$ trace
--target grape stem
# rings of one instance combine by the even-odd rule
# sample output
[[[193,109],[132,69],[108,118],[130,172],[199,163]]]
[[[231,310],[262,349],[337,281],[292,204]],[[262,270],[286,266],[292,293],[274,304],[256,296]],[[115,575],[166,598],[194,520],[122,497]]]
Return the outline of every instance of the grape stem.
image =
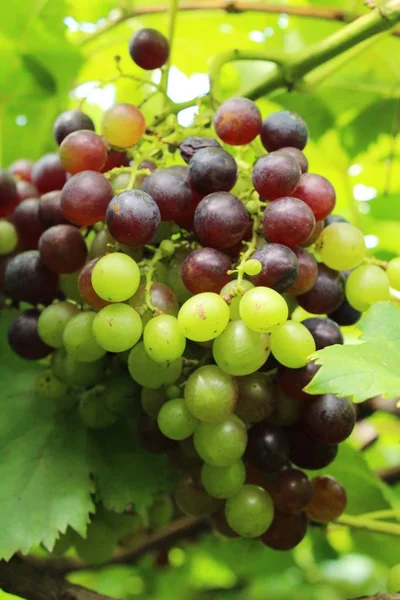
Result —
[[[364,518],[373,519],[375,520],[389,518],[393,518],[400,519],[400,511],[391,509],[386,509],[388,510],[375,511],[361,515]]]
[[[385,270],[386,270],[388,265],[388,261],[384,261],[376,258],[374,257],[366,257],[363,262],[366,264],[369,264],[378,266]]]
[[[179,0],[170,0],[169,11],[169,26],[168,31],[169,53],[168,60],[165,68],[163,72],[161,81],[160,88],[167,97],[169,76],[170,74],[171,61],[171,57],[176,26],[176,22],[179,8]]]
[[[242,253],[240,257],[240,261],[235,271],[238,273],[237,282],[239,287],[242,282],[245,271],[245,264],[248,259],[252,256],[256,249],[258,230],[260,226],[261,219],[258,213],[252,216],[253,221],[252,236],[250,242],[244,242],[242,243],[247,244],[247,248],[245,252]]]
[[[376,533],[382,533],[396,536],[400,536],[400,525],[395,523],[382,522],[371,518],[368,518],[363,515],[355,516],[344,514],[335,521],[334,523],[339,525],[348,526],[355,529],[365,530]]]

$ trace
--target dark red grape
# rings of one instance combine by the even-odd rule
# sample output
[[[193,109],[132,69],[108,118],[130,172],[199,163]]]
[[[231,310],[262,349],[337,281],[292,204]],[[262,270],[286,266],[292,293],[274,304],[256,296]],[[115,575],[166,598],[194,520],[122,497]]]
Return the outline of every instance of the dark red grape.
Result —
[[[155,29],[149,28],[143,28],[135,33],[132,37],[129,43],[129,52],[132,59],[140,68],[147,70],[153,70],[161,67],[167,62],[169,55],[169,44],[167,39],[162,33]]]
[[[304,391],[304,389],[311,381],[320,367],[317,365],[315,361],[310,361],[306,366],[296,369],[292,369],[279,365],[277,373],[279,385],[284,392],[289,396],[299,401],[306,401],[315,399],[317,397],[311,395]]]
[[[295,158],[286,153],[278,152],[274,152],[258,159],[253,169],[252,177],[253,185],[262,198],[273,200],[287,196],[291,196],[300,180],[301,173],[299,165]]]
[[[326,444],[337,444],[348,438],[354,428],[356,416],[353,404],[348,399],[339,397],[333,394],[326,394],[308,402],[305,406],[305,411],[303,417],[304,428],[309,437],[318,442]]]
[[[307,158],[302,151],[297,148],[293,147],[284,147],[279,150],[286,153],[287,153],[294,157],[297,161],[299,165],[301,172],[304,173],[308,171],[308,160]]]
[[[78,281],[79,291],[82,298],[84,302],[93,308],[99,310],[110,304],[110,303],[106,301],[99,297],[92,286],[91,277],[93,269],[97,262],[98,262],[99,258],[95,258],[95,259],[86,264],[82,269],[80,273]]]
[[[344,282],[341,273],[319,263],[318,266],[318,276],[313,287],[307,292],[297,296],[297,300],[300,306],[312,314],[327,314],[332,312],[340,306],[344,299]]]
[[[191,193],[191,199],[189,203],[185,207],[183,211],[175,220],[178,225],[183,228],[189,231],[193,231],[194,227],[194,215],[197,207],[200,202],[203,198],[203,196],[199,194],[194,190],[192,188]]]
[[[72,223],[83,226],[89,226],[99,221],[104,220],[107,208],[113,196],[113,191],[111,185],[103,175],[94,171],[84,171],[71,177],[65,185],[62,191],[61,198],[61,204],[62,210],[66,218]]]
[[[46,229],[55,225],[65,224],[69,224],[69,222],[64,215],[61,206],[61,191],[53,191],[41,196],[39,204],[38,217],[43,227]]]
[[[60,145],[65,138],[71,133],[81,130],[90,130],[95,131],[95,127],[91,118],[83,112],[79,110],[69,110],[60,114],[57,118],[54,124],[53,131],[56,142]]]
[[[60,157],[62,165],[68,173],[75,174],[84,171],[101,171],[105,165],[107,160],[107,145],[104,139],[91,130],[80,130],[69,134],[62,142],[60,146]]]
[[[133,247],[142,246],[150,242],[157,232],[161,218],[159,209],[156,203],[151,196],[144,192],[139,190],[128,190],[119,194],[114,197],[107,208],[106,219],[107,225],[111,234],[118,242]]]
[[[226,255],[212,248],[201,248],[191,252],[186,258],[183,264],[182,271],[182,279],[188,290],[194,294],[205,292],[212,292],[219,293],[223,286],[231,280],[231,276],[226,273],[232,268],[231,260]]]
[[[17,231],[19,240],[24,248],[25,250],[37,249],[40,236],[41,236],[45,229],[42,224],[39,218],[39,200],[34,198],[23,200],[18,206],[17,206],[12,217],[12,221]]]
[[[320,221],[326,218],[332,211],[336,202],[336,193],[334,188],[330,182],[324,177],[320,175],[311,173],[303,173],[297,186],[292,195],[302,200],[310,207],[314,214],[317,221]]]
[[[179,147],[180,153],[184,161],[188,164],[193,156],[200,150],[205,148],[214,147],[221,148],[220,144],[213,138],[208,138],[193,136],[185,138]]]
[[[303,245],[309,238],[315,227],[315,218],[313,213],[309,207],[303,202],[295,198],[285,197],[270,203],[265,210],[263,220],[263,227],[265,235],[268,241],[276,243],[280,243],[291,248]]]
[[[170,169],[161,170],[155,171],[144,180],[142,186],[142,190],[148,194],[157,204],[160,211],[161,221],[169,221],[174,220],[181,215],[185,208],[192,200],[191,189],[179,172],[175,172]]]
[[[318,239],[321,233],[324,228],[324,221],[322,220],[320,221],[316,221],[316,223],[313,231],[310,236],[302,246],[307,247],[315,243]]]
[[[267,546],[275,550],[282,551],[287,551],[296,547],[304,538],[307,532],[308,520],[306,514],[302,512],[295,514],[288,514],[275,510],[273,519],[269,528],[260,540]]]
[[[0,169],[0,218],[9,217],[13,212],[19,201],[16,184],[12,176],[4,169]]]
[[[56,274],[48,269],[42,262],[38,251],[33,250],[21,253],[16,256],[8,263],[5,274],[4,290],[7,296],[15,300],[28,302],[32,304],[47,304],[53,300],[57,294],[58,288],[58,278]]]
[[[20,180],[16,182],[17,193],[18,197],[18,202],[21,202],[26,199],[35,198],[39,198],[40,194],[38,190],[34,184],[30,182],[24,180]]]
[[[262,122],[261,136],[261,140],[264,146],[269,152],[283,148],[288,146],[297,148],[301,150],[305,147],[308,137],[308,130],[305,122],[300,116],[287,110],[283,110],[271,114]]]
[[[30,309],[23,312],[15,318],[8,330],[8,342],[14,353],[27,360],[38,360],[43,358],[52,353],[54,349],[43,342],[39,336],[38,331],[38,322],[40,311],[35,309]]]
[[[299,269],[297,277],[293,285],[289,288],[285,290],[285,293],[292,295],[300,295],[310,290],[316,282],[318,275],[318,263],[312,254],[301,248],[294,248],[293,251],[297,257]]]
[[[330,225],[331,224],[340,222],[349,223],[349,221],[344,217],[340,215],[334,214],[330,214],[325,220],[324,226],[326,227]]]
[[[39,250],[42,261],[48,268],[57,273],[72,273],[81,268],[85,263],[88,251],[86,244],[79,230],[73,226],[63,224],[54,226],[46,230],[42,235],[39,241]]]
[[[289,458],[292,463],[301,468],[312,470],[322,469],[332,463],[337,454],[338,448],[338,444],[323,444],[311,439],[298,424],[287,430],[287,434],[289,443]]]
[[[251,281],[257,286],[263,286],[270,287],[281,293],[290,288],[295,282],[299,272],[299,264],[295,253],[284,245],[271,243],[263,246],[253,254],[251,258],[256,259],[261,262],[262,270],[258,275],[250,277]]]
[[[156,420],[151,418],[150,416],[143,412],[142,412],[137,421],[137,434],[139,442],[144,449],[151,453],[166,453],[179,447],[178,442],[168,438],[161,433]]]
[[[238,97],[234,97],[221,104],[216,112],[214,119],[214,127],[217,134],[223,142],[234,146],[239,145],[246,145],[253,141],[261,131],[262,119],[260,111],[254,102],[246,98]]]
[[[108,151],[106,162],[104,166],[101,170],[102,173],[107,172],[113,169],[118,167],[129,166],[130,160],[129,156],[125,152],[121,152],[114,150]],[[143,166],[138,168],[144,168]],[[128,176],[129,178],[129,173]]]
[[[344,487],[334,478],[326,475],[316,477],[311,480],[311,484],[313,489],[313,495],[311,501],[308,506],[306,511],[309,518],[318,522],[324,523],[328,523],[337,519],[345,510],[347,503],[347,496]]]
[[[32,170],[32,181],[41,194],[56,190],[61,190],[65,183],[67,174],[60,161],[60,156],[56,153],[50,153],[41,157],[35,164]]]
[[[275,508],[284,513],[295,513],[304,510],[307,505],[310,501],[312,496],[312,487],[308,478],[302,471],[293,468],[289,468],[276,475],[273,480],[269,481],[265,487],[269,493],[273,501]]]
[[[34,165],[34,161],[27,159],[22,158],[16,160],[8,167],[8,171],[12,174],[13,177],[24,180],[24,181],[31,182],[32,169]]]
[[[339,327],[334,321],[328,318],[309,318],[302,321],[302,324],[309,330],[313,337],[316,345],[316,349],[319,350],[331,345],[340,344],[344,344],[343,336]]]
[[[272,472],[279,471],[288,461],[289,446],[284,431],[276,427],[261,422],[252,426],[248,433],[248,443],[246,451],[246,457],[250,464],[259,469],[266,472]]]
[[[212,193],[222,191],[229,192],[235,184],[237,179],[237,166],[234,158],[222,148],[207,147],[197,151],[190,161],[189,166],[189,173],[190,185],[200,194],[204,196]]]
[[[361,312],[355,309],[350,305],[346,299],[345,299],[336,310],[328,314],[329,318],[336,322],[339,326],[349,326],[354,324],[358,322],[361,317]]]
[[[204,246],[208,246],[219,249],[224,248],[230,248],[243,239],[249,223],[249,216],[242,202],[235,196],[227,192],[216,192],[205,197],[197,206],[194,217],[194,229],[200,241]]]

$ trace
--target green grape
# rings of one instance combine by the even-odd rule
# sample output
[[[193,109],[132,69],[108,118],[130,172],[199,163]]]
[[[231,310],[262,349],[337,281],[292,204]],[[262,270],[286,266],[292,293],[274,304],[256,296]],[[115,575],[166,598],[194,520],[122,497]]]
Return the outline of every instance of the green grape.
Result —
[[[44,401],[53,403],[63,405],[63,401],[66,397],[67,391],[67,387],[65,383],[56,377],[50,369],[46,369],[37,376],[35,383],[35,391],[37,396]],[[72,402],[69,396],[68,400],[67,407],[72,405]]]
[[[178,508],[186,515],[194,517],[206,516],[217,512],[223,505],[223,501],[212,497],[205,491],[201,483],[200,473],[196,470],[191,469],[182,474],[176,485],[174,496]]]
[[[244,264],[244,271],[247,275],[252,276],[254,276],[260,273],[262,269],[262,266],[261,262],[256,259],[248,259]]]
[[[225,328],[229,321],[230,314],[229,307],[220,295],[210,292],[203,292],[192,297],[184,303],[179,312],[178,317],[178,321],[182,332],[188,339],[199,342],[204,342],[216,338]]]
[[[219,467],[227,467],[242,457],[245,451],[247,443],[247,432],[245,424],[235,415],[231,415],[228,419],[219,423],[200,423],[196,429],[194,436],[194,442],[196,450],[201,458],[209,465]]]
[[[283,365],[289,368],[295,369],[305,366],[308,362],[309,357],[316,349],[314,338],[307,328],[301,323],[290,320],[280,326],[274,328],[271,334],[271,350],[274,357]]]
[[[177,385],[170,385],[165,388],[165,392],[167,397],[170,401],[172,399],[179,398],[181,395],[181,391],[179,386]]]
[[[75,302],[82,305],[82,299],[79,288],[78,281],[80,273],[80,270],[75,272],[66,274],[61,274],[59,277],[59,285],[60,289],[64,294],[66,298]]]
[[[244,376],[255,372],[264,364],[270,353],[270,345],[269,334],[255,331],[246,326],[244,322],[240,320],[236,320],[230,322],[224,331],[214,340],[213,349],[213,353],[214,359],[219,367],[227,373],[237,376]]]
[[[388,264],[386,269],[386,273],[389,279],[390,286],[394,289],[398,291],[400,290],[400,257],[397,257],[391,260],[390,260]]]
[[[324,228],[317,241],[316,249],[319,253],[324,263],[331,268],[339,271],[352,269],[360,265],[366,256],[366,248],[363,234],[357,227],[345,222],[337,222],[331,224]]]
[[[167,239],[163,239],[161,242],[159,247],[162,252],[165,256],[171,256],[174,254],[175,250],[175,246],[174,244],[171,240]]]
[[[40,314],[38,322],[38,333],[41,339],[48,345],[55,348],[59,348],[63,346],[63,334],[66,326],[70,319],[80,312],[77,306],[71,302],[63,301],[51,305],[45,308]]]
[[[400,588],[400,563],[391,568],[389,572],[388,579],[387,587],[389,593],[394,593],[399,592]]]
[[[82,362],[67,354],[64,349],[58,349],[52,354],[51,363],[51,368],[55,376],[69,385],[84,387],[93,386],[103,378],[106,366],[106,361],[104,357],[96,361],[88,363]]]
[[[168,315],[159,315],[150,320],[144,328],[143,339],[145,349],[149,357],[154,361],[158,363],[163,363],[175,360],[179,358],[183,355],[186,345],[186,338],[181,332],[179,326],[178,321],[174,316]]]
[[[147,354],[145,350],[144,343],[140,341],[131,351],[128,360],[128,367],[131,377],[140,385],[148,388],[155,389],[167,384],[175,383],[180,376],[182,371],[182,359],[179,358],[171,362],[162,364],[154,362]]]
[[[198,422],[188,409],[183,398],[177,398],[176,399],[170,400],[163,404],[159,412],[157,421],[160,431],[167,437],[174,440],[181,440],[190,437],[194,432]]]
[[[127,414],[132,415],[132,413],[137,414],[140,408],[139,397],[139,388],[128,374],[119,374],[106,382],[103,392],[104,405],[110,413],[120,416]]]
[[[224,420],[230,416],[234,411],[238,395],[238,389],[234,378],[221,370],[217,365],[207,365],[199,368],[191,374],[186,383],[184,393],[186,404],[191,413],[199,420],[211,423],[216,423]]]
[[[174,505],[169,495],[165,494],[157,495],[152,504],[148,510],[148,525],[151,531],[152,530],[164,527],[173,520],[174,512]]]
[[[101,298],[110,302],[122,302],[128,300],[138,289],[140,282],[140,273],[138,265],[134,260],[125,254],[116,252],[108,254],[100,259],[96,264],[93,270],[91,279],[94,290]]]
[[[105,307],[98,312],[93,321],[92,332],[95,339],[101,348],[110,352],[123,352],[133,347],[140,339],[143,329],[142,322],[140,317],[134,308],[126,304],[116,303]]]
[[[263,488],[255,485],[244,485],[236,494],[228,499],[225,506],[225,513],[228,524],[233,530],[241,536],[247,538],[252,538],[261,536],[268,529],[271,524],[273,519],[274,509],[271,497]]]
[[[83,422],[91,429],[107,429],[115,423],[117,419],[116,415],[112,414],[105,405],[103,390],[100,388],[95,388],[83,393],[81,396],[79,404],[79,414]]]
[[[283,324],[288,319],[288,306],[284,298],[277,292],[270,288],[259,286],[247,291],[241,299],[239,307],[240,316],[243,321],[249,328],[259,332],[268,332],[277,325]]]
[[[259,210],[260,206],[258,202],[254,200],[251,200],[247,202],[246,206],[247,212],[248,210],[249,214],[257,214]]]
[[[376,265],[362,265],[353,271],[347,279],[345,289],[346,297],[351,306],[357,310],[363,312],[376,302],[388,300],[390,291],[389,278],[386,272]]]
[[[0,255],[6,255],[12,252],[16,247],[18,243],[18,237],[17,232],[15,226],[11,222],[4,220],[0,220]]]
[[[115,538],[112,530],[109,525],[98,520],[95,520],[88,526],[86,539],[77,536],[75,543],[76,550],[80,558],[90,565],[101,564],[107,562],[113,555],[115,544]]]
[[[167,271],[167,275],[165,284],[172,289],[181,304],[187,301],[192,295],[184,284],[181,276],[182,266],[185,259],[189,252],[179,248],[169,262],[169,267]]]
[[[234,280],[228,283],[221,289],[220,294],[224,299],[228,303],[230,311],[230,320],[239,320],[240,318],[239,307],[242,296],[250,289],[254,288],[254,286],[251,282],[247,280],[242,280],[239,286],[238,281]],[[235,295],[230,295],[235,291]]]
[[[239,460],[226,467],[216,467],[204,464],[201,471],[201,480],[205,490],[213,497],[225,499],[237,493],[245,483],[246,477],[246,470],[243,462]]]
[[[93,322],[97,314],[92,311],[87,311],[78,314],[69,320],[64,330],[63,337],[63,341],[66,351],[76,359],[82,362],[91,362],[99,359],[106,354],[106,350],[99,345],[93,335],[92,330]]]
[[[157,418],[159,412],[161,408],[168,398],[165,389],[161,387],[154,389],[143,387],[141,391],[141,404],[143,409],[145,413],[149,415],[150,417]]]

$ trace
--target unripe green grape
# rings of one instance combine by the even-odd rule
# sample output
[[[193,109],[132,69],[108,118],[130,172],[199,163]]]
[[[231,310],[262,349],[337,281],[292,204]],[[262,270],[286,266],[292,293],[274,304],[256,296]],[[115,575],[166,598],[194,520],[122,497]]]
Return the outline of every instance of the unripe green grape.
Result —
[[[254,485],[244,485],[236,494],[228,499],[225,506],[225,513],[228,524],[233,530],[241,536],[247,538],[259,537],[268,529],[272,522],[274,511],[272,500],[269,494],[261,487]]]
[[[181,375],[182,369],[182,359],[179,358],[171,362],[162,364],[154,362],[147,354],[144,347],[144,343],[140,341],[131,351],[128,360],[128,367],[131,377],[140,385],[147,388],[156,389],[164,385],[175,383]]]
[[[157,529],[165,526],[172,521],[174,514],[174,505],[169,495],[165,494],[161,494],[156,497],[148,510],[148,525],[151,530]]]
[[[188,409],[183,398],[177,398],[172,400],[167,401],[160,409],[157,420],[160,431],[167,437],[174,440],[181,440],[190,437],[194,432],[198,422],[197,420]]]
[[[220,294],[224,299],[228,303],[230,311],[230,320],[239,320],[240,318],[239,307],[242,296],[250,289],[254,288],[254,285],[250,281],[246,280],[241,280],[240,286],[236,280],[232,280],[221,289]],[[235,289],[236,294],[232,296],[231,294]]]
[[[143,387],[141,391],[141,404],[143,409],[145,413],[149,415],[150,417],[157,418],[159,412],[162,406],[168,399],[165,389],[161,387],[156,389],[154,389]]]
[[[111,557],[113,553],[115,545],[115,540],[110,527],[106,524],[98,520],[94,520],[88,527],[86,540],[77,535],[75,542],[75,548],[80,558],[88,564],[101,564],[107,562]]]
[[[252,330],[241,320],[230,321],[224,331],[214,340],[213,349],[213,353],[214,359],[219,367],[224,371],[232,375],[241,376],[248,375],[258,370],[266,361],[270,353],[270,345],[269,334]]]
[[[349,223],[341,222],[337,222],[331,224],[324,228],[318,239],[316,248],[325,264],[329,267],[338,271],[352,269],[360,265],[364,259],[367,252],[363,233],[356,227]]]
[[[197,428],[194,434],[194,443],[196,450],[201,458],[209,465],[219,467],[227,467],[241,458],[245,451],[247,443],[247,432],[245,424],[235,415],[231,415],[228,419],[219,423],[200,423]]]
[[[66,384],[55,376],[50,369],[46,369],[37,376],[35,383],[35,391],[37,396],[44,401],[58,403],[64,398],[67,392],[67,388]]]
[[[177,385],[170,385],[165,388],[165,393],[167,397],[170,401],[172,399],[179,398],[181,395],[181,391],[179,386]]]
[[[40,314],[38,322],[38,333],[40,338],[48,345],[54,348],[59,348],[63,346],[63,334],[66,326],[70,319],[79,313],[79,308],[71,302],[63,301],[51,305],[45,308]]]
[[[6,255],[12,252],[16,248],[18,241],[18,237],[17,232],[15,226],[11,222],[4,220],[0,220],[0,255]]]
[[[241,299],[239,307],[240,317],[249,328],[259,332],[268,332],[277,325],[283,324],[288,319],[288,307],[284,298],[277,292],[270,288],[259,286],[247,291],[245,295]]]
[[[352,307],[362,312],[366,311],[371,306],[378,301],[385,301],[389,299],[389,278],[386,272],[376,265],[362,265],[352,272],[347,279],[345,287],[346,298]]]
[[[246,208],[250,215],[251,214],[256,214],[259,210],[259,204],[258,202],[254,200],[250,200],[246,205]]]
[[[93,322],[97,314],[91,310],[86,312],[82,312],[76,315],[69,320],[63,332],[63,343],[68,354],[72,355],[75,359],[84,362],[91,362],[99,359],[106,354],[106,350],[99,345],[93,335],[92,330]]]
[[[78,361],[72,356],[67,354],[64,349],[58,349],[53,354],[51,360],[51,368],[55,376],[71,386],[84,387],[93,386],[103,378],[106,366],[106,362],[105,357],[89,363]]]
[[[105,405],[103,391],[97,387],[82,394],[79,403],[79,414],[83,422],[91,429],[106,429],[113,425],[116,421],[117,417],[109,411]]]
[[[98,312],[94,319],[92,329],[93,335],[100,347],[109,352],[123,352],[133,347],[139,340],[142,334],[143,328],[142,321],[136,310],[127,304],[117,303],[105,307]]]
[[[149,357],[157,363],[162,363],[178,359],[182,356],[186,346],[186,338],[181,332],[178,321],[174,316],[168,315],[159,315],[150,320],[145,326],[143,334],[143,340],[145,349]]]
[[[110,302],[123,302],[129,299],[138,289],[140,282],[140,272],[137,263],[130,257],[125,254],[115,252],[102,257],[96,264],[92,272],[92,285],[95,291],[101,298]]]
[[[392,288],[398,291],[400,290],[400,257],[397,257],[391,260],[390,260],[388,264],[386,269],[386,273],[389,279],[390,285]]]
[[[185,337],[191,340],[199,342],[204,342],[216,338],[225,328],[229,321],[230,314],[229,307],[220,295],[210,292],[205,292],[196,295],[188,299],[181,308],[178,315],[178,322],[181,330]]]
[[[171,240],[165,239],[163,240],[162,240],[159,247],[162,252],[165,256],[171,256],[173,255],[175,251],[175,246],[174,244]]]
[[[237,493],[245,483],[246,477],[246,470],[243,462],[239,460],[227,467],[216,467],[204,464],[201,471],[201,479],[205,490],[213,497],[225,499]]]
[[[190,470],[182,474],[176,485],[174,496],[178,508],[186,515],[194,517],[206,516],[214,513],[220,509],[223,505],[222,500],[214,498],[207,493],[201,484],[200,475],[197,471]]]
[[[293,321],[287,321],[286,323],[273,329],[271,336],[271,350],[274,357],[283,365],[289,368],[295,369],[305,366],[308,362],[309,356],[316,350],[315,341],[308,329],[301,323]]]
[[[110,413],[120,416],[129,414],[130,416],[133,414],[138,414],[140,406],[139,397],[139,388],[128,374],[118,374],[118,375],[107,381],[104,387],[103,394],[104,405]]]
[[[261,262],[256,259],[250,259],[245,262],[244,267],[244,271],[247,275],[252,276],[254,276],[260,273],[262,269],[262,265]]]
[[[388,579],[387,587],[389,593],[395,593],[399,591],[400,589],[400,563],[391,568],[389,572]]]
[[[82,304],[82,298],[80,294],[79,286],[78,281],[81,270],[72,273],[64,274],[59,275],[59,286],[61,291],[63,292],[67,299],[71,300],[79,304]]]
[[[231,415],[234,411],[238,395],[238,389],[234,378],[228,374],[223,372],[217,365],[206,365],[198,369],[191,374],[186,383],[184,393],[186,404],[191,413],[198,419],[202,421],[213,423],[219,422],[224,420]]]

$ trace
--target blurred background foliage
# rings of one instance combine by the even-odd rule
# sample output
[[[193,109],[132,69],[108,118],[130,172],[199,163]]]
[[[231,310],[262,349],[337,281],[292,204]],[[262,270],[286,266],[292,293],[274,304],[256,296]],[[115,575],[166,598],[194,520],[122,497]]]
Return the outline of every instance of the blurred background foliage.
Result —
[[[0,156],[3,167],[21,156],[34,159],[56,148],[52,135],[52,124],[59,111],[81,104],[97,123],[103,110],[117,101],[141,102],[152,93],[151,78],[156,82],[159,73],[144,73],[131,62],[126,45],[131,35],[143,25],[168,32],[167,0],[80,0],[4,0],[0,4]],[[363,229],[371,253],[385,259],[400,253],[400,38],[392,35],[376,36],[319,69],[291,92],[278,92],[257,101],[264,115],[282,107],[297,111],[309,124],[311,140],[306,150],[311,170],[326,175],[337,189],[338,211]],[[328,536],[317,527],[293,553],[276,553],[256,543],[243,540],[225,541],[206,536],[201,541],[169,550],[170,569],[157,568],[153,557],[146,557],[137,565],[76,574],[72,580],[120,599],[231,600],[340,600],[385,589],[388,568],[400,561],[400,547],[395,537],[349,531],[341,527],[330,528]],[[349,19],[366,11],[361,0],[288,0],[274,4],[274,12],[245,12],[238,14],[206,9],[181,12],[178,17],[168,94],[178,103],[208,92],[207,72],[213,56],[233,48],[294,53],[344,27],[342,21],[291,15],[288,7],[305,7],[312,13],[322,7],[340,12]],[[349,491],[349,515],[396,507],[400,509],[400,488],[384,486],[372,471],[393,466],[400,462],[398,419],[391,414],[379,413],[369,419],[380,440],[360,455],[357,435],[341,449],[338,459],[329,471],[343,482]],[[225,98],[261,79],[272,66],[267,62],[246,62],[225,65],[218,86],[218,97]],[[120,56],[121,71],[146,79],[142,85],[128,78],[107,82],[117,75],[115,56]],[[160,98],[156,94],[143,107],[149,121],[161,110]],[[122,15],[153,6],[162,7],[156,13],[121,19]],[[180,113],[180,123],[190,124],[195,108]],[[205,0],[186,0],[201,8]],[[12,598],[0,592],[0,598]]]

